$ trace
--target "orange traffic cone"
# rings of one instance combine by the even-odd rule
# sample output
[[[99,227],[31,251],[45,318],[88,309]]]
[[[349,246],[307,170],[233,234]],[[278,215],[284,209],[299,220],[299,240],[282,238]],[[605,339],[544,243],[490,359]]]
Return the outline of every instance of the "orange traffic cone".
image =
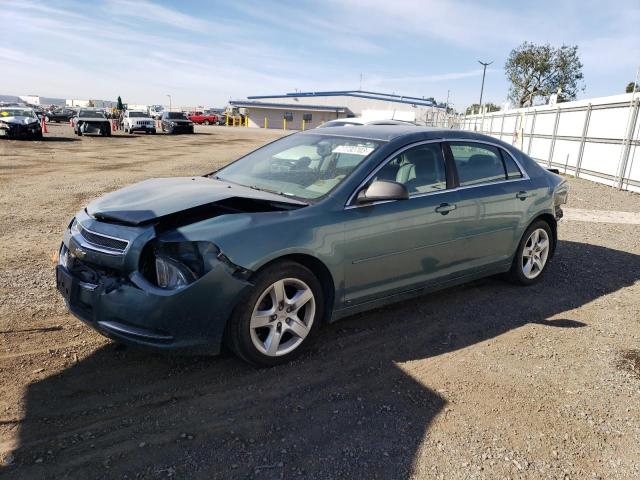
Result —
[[[112,120],[112,131],[114,131],[114,133],[117,129],[117,120],[113,119],[115,120]]]
[[[46,125],[46,121],[45,117],[42,117],[41,122],[41,128],[43,133],[49,133]]]

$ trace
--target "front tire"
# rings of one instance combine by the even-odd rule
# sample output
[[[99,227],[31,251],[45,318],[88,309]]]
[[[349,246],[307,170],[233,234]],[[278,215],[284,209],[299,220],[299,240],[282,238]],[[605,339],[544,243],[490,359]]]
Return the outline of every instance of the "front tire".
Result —
[[[260,367],[269,367],[288,362],[301,354],[311,345],[319,327],[324,314],[324,294],[320,282],[310,270],[296,262],[284,261],[275,264],[259,272],[253,279],[254,287],[238,304],[227,326],[226,341],[231,350],[248,363]]]
[[[553,253],[554,245],[553,234],[551,228],[547,222],[543,220],[538,220],[533,223],[525,232],[519,244],[510,270],[508,274],[509,280],[516,284],[527,286],[538,282],[543,277]]]

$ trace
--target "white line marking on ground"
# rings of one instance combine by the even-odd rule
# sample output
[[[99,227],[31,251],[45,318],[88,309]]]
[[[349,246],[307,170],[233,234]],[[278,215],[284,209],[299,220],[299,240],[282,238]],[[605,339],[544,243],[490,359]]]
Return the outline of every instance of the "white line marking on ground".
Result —
[[[563,208],[564,216],[563,218],[569,221],[577,221],[601,223],[610,223],[625,224],[640,225],[640,213],[619,211],[597,210],[593,210],[569,208]]]

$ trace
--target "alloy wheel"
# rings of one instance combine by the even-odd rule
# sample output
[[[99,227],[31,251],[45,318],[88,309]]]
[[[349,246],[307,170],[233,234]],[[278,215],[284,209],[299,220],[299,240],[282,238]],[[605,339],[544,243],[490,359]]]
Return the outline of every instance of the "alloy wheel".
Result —
[[[252,342],[256,349],[265,355],[273,357],[281,356],[291,352],[301,345],[309,333],[314,321],[316,309],[315,297],[310,287],[304,281],[294,278],[285,278],[275,282],[265,289],[256,302],[250,321],[250,334]]]
[[[541,274],[546,264],[549,255],[550,243],[548,234],[543,228],[538,228],[531,233],[525,244],[523,249],[521,265],[524,276],[529,279],[533,279]]]

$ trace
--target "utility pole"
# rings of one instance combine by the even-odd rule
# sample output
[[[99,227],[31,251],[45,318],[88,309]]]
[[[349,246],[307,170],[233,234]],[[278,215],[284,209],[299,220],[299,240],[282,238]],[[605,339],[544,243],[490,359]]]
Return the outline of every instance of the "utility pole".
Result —
[[[481,112],[482,110],[483,91],[485,79],[486,69],[487,66],[493,63],[493,61],[489,62],[483,62],[479,60],[477,62],[484,66],[483,67],[482,85],[481,86],[480,98],[479,107]]]
[[[172,104],[171,106],[172,99],[171,101],[171,96],[170,94],[166,94],[166,95],[169,99],[169,111],[173,110],[172,109]]]

